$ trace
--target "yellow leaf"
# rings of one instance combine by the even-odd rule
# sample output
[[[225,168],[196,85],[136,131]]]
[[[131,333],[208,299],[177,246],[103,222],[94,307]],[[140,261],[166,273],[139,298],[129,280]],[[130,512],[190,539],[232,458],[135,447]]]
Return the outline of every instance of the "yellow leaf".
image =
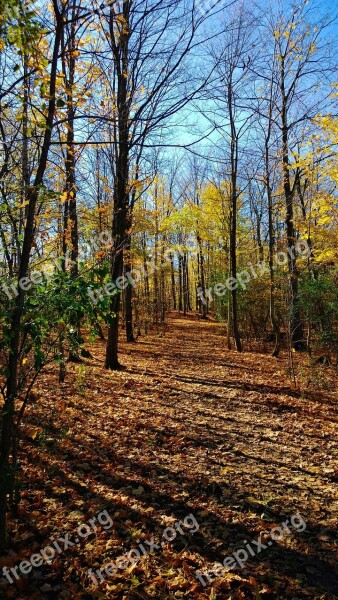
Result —
[[[35,440],[38,434],[40,434],[42,430],[42,428],[38,428],[30,427],[28,430],[27,434],[28,436],[31,440]]]
[[[27,200],[23,202],[19,207],[19,208],[23,208],[29,204],[29,201]]]
[[[124,584],[120,583],[115,585],[109,586],[108,585],[108,590],[110,591],[119,592],[123,590],[124,588]]]

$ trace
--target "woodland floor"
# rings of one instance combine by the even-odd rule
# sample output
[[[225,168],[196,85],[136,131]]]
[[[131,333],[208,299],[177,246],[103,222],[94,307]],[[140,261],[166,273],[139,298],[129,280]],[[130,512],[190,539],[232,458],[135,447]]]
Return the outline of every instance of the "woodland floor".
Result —
[[[338,515],[337,496],[337,403],[332,376],[327,391],[314,384],[301,393],[293,387],[287,373],[287,356],[275,359],[264,353],[227,351],[222,324],[170,315],[168,328],[161,333],[153,332],[131,345],[122,344],[121,360],[127,370],[117,373],[103,370],[104,342],[97,342],[90,348],[94,357],[81,365],[69,365],[66,382],[59,387],[56,367],[45,371],[35,388],[35,403],[28,409],[19,456],[24,472],[18,516],[11,518],[11,555],[0,558],[0,565],[14,566],[49,544],[51,537],[71,536],[79,524],[87,522],[101,510],[107,509],[115,524],[108,530],[100,529],[76,545],[57,555],[50,565],[44,564],[12,585],[0,578],[0,597],[18,600],[122,599],[303,599],[332,599],[338,597],[338,573],[335,569]],[[195,577],[195,569],[203,570],[259,537],[261,531],[273,529],[298,511],[306,523],[304,532],[293,531],[248,560],[244,567],[232,570],[203,588]],[[133,568],[106,579],[98,588],[87,575],[88,568],[98,569],[154,536],[159,543],[165,528],[193,513],[200,527],[194,535],[188,532],[138,561]]]

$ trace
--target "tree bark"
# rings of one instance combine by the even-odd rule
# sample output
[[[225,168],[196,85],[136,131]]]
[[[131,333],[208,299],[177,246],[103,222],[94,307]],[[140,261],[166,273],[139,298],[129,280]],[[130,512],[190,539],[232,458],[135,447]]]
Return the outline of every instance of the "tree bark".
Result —
[[[129,219],[128,229],[129,229],[125,246],[125,253],[126,257],[125,262],[125,275],[128,281],[128,284],[125,291],[125,306],[126,328],[126,339],[129,344],[135,342],[133,327],[133,287],[130,283],[130,279],[128,279],[128,274],[130,274],[132,269],[131,252],[131,237],[130,230],[131,224]]]
[[[179,253],[178,260],[178,265],[179,285],[179,299],[178,308],[179,312],[182,312],[183,308],[183,273],[182,264],[183,260],[181,254],[182,253]]]
[[[231,275],[233,279],[237,282],[237,189],[238,143],[234,115],[233,110],[232,87],[231,78],[228,87],[228,106],[231,134],[230,150],[231,164],[231,190],[230,225],[230,253]],[[238,325],[237,285],[232,286],[231,294],[232,306],[232,327],[235,344],[237,351],[242,352],[242,345]]]
[[[173,254],[171,252],[170,254],[170,260],[171,280],[171,287],[173,306],[173,308],[176,312],[177,307],[176,292],[175,275]]]
[[[297,304],[298,300],[298,272],[295,251],[295,245],[294,210],[293,206],[294,190],[291,186],[290,175],[289,150],[288,133],[287,104],[287,99],[285,91],[285,62],[283,56],[281,59],[281,77],[282,111],[281,115],[282,123],[282,157],[283,179],[284,194],[286,207],[286,226],[287,240],[288,262],[290,301],[290,335],[292,347],[296,350],[304,350],[306,346],[304,339],[303,325]]]
[[[198,255],[199,275],[200,283],[202,291],[202,297],[206,299],[205,291],[206,287],[205,284],[205,280],[204,257],[203,252],[202,241],[200,236],[197,232]],[[202,316],[203,320],[207,318],[207,302],[200,302]]]
[[[268,221],[269,243],[269,263],[270,285],[270,295],[269,299],[270,319],[271,324],[275,338],[275,346],[272,355],[276,357],[279,355],[280,349],[280,331],[275,312],[275,282],[273,258],[274,252],[274,243],[273,220],[273,212],[272,193],[271,189],[268,159],[268,150],[266,146],[266,187],[268,202]]]
[[[276,291],[274,266],[273,261],[274,249],[275,245],[274,240],[273,209],[273,202],[269,160],[269,145],[271,136],[272,120],[272,102],[273,86],[271,80],[270,99],[269,103],[268,124],[267,131],[265,136],[264,151],[265,177],[265,185],[268,203],[268,224],[269,246],[269,265],[270,285],[269,306],[270,320],[275,338],[275,346],[272,355],[276,357],[279,355],[280,349],[280,328],[276,317],[275,304],[275,295]]]
[[[123,21],[118,40],[115,39],[115,14],[113,5],[110,10],[110,35],[115,67],[117,76],[117,102],[118,124],[118,142],[116,146],[116,168],[114,192],[114,211],[112,229],[112,235],[114,242],[114,247],[111,260],[111,276],[114,283],[123,273],[123,253],[127,227],[129,203],[129,118],[130,114],[128,96],[128,87],[127,83],[129,63],[129,39],[130,35],[129,24],[130,1],[126,0],[123,4]],[[121,302],[121,295],[118,291],[112,296],[110,305],[111,319],[108,329],[108,336],[106,350],[105,368],[118,371],[121,367],[118,358],[118,343],[119,317]]]

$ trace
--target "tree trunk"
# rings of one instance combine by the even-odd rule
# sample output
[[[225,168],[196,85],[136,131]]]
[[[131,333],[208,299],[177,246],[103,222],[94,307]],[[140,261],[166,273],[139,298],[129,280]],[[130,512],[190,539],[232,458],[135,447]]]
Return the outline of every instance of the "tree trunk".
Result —
[[[188,311],[192,311],[191,301],[190,296],[190,285],[189,266],[189,256],[187,252],[186,254],[185,260],[186,276],[186,285],[187,291],[186,289],[187,301],[187,309]]]
[[[274,252],[274,241],[273,218],[273,211],[272,190],[270,181],[269,158],[269,143],[271,127],[271,121],[269,121],[268,132],[265,142],[265,180],[268,203],[268,221],[269,243],[269,263],[270,285],[270,293],[269,304],[270,320],[274,335],[275,335],[275,346],[272,355],[276,357],[279,355],[280,349],[280,331],[275,312],[275,290],[276,292],[275,283],[273,258]]]
[[[65,185],[66,200],[64,208],[63,257],[63,269],[66,270],[66,261],[68,233],[69,231],[70,247],[70,273],[72,278],[78,277],[78,255],[79,251],[77,206],[75,176],[75,156],[74,133],[74,123],[75,111],[73,93],[74,82],[75,78],[76,60],[75,56],[76,46],[76,5],[73,4],[71,13],[72,15],[72,22],[68,34],[67,46],[62,42],[63,49],[62,68],[64,77],[67,103],[67,125],[66,146],[65,169],[66,180]],[[70,350],[68,360],[72,362],[82,362],[78,352],[77,343]],[[71,326],[80,333],[80,323],[78,319],[74,319]],[[66,58],[66,49],[67,51],[67,61]]]
[[[230,224],[230,253],[231,275],[233,279],[237,282],[237,200],[237,189],[238,143],[234,117],[232,99],[232,85],[229,81],[228,88],[228,105],[231,133],[230,151],[231,161],[231,191]],[[235,344],[237,351],[242,352],[242,347],[238,325],[237,287],[237,284],[232,287],[231,293],[232,307],[232,327]]]
[[[285,64],[282,56],[281,65],[282,118],[282,142],[283,148],[282,157],[284,194],[286,206],[286,227],[287,239],[288,261],[290,300],[290,336],[292,347],[296,350],[303,350],[307,348],[304,339],[303,325],[297,304],[298,300],[298,274],[295,250],[294,212],[293,205],[294,191],[291,186],[290,177],[289,151],[288,140],[287,100],[285,92]]]
[[[173,309],[176,311],[177,308],[176,293],[175,278],[174,261],[173,255],[174,254],[170,253],[170,259],[171,279],[171,288],[173,305]]]
[[[142,248],[143,261],[144,281],[144,289],[146,301],[147,306],[149,307],[150,303],[150,298],[149,279],[148,270],[147,259],[147,255],[146,251],[147,247],[145,235],[143,233],[141,242]]]
[[[161,322],[163,323],[165,322],[166,302],[166,295],[165,274],[165,270],[164,265],[165,267],[164,256],[164,246],[166,242],[166,240],[165,235],[162,240],[161,251],[161,264],[160,279],[161,301]]]
[[[200,236],[197,232],[198,253],[198,257],[199,273],[200,283],[202,291],[202,297],[204,298],[206,297],[205,290],[205,280],[204,257],[203,252],[202,241]],[[203,302],[200,302],[201,310],[203,319],[207,319],[207,303]]]
[[[127,83],[129,63],[128,50],[130,33],[129,20],[130,2],[126,0],[123,4],[123,15],[124,23],[117,42],[115,38],[115,16],[114,7],[110,7],[110,27],[111,45],[114,56],[114,64],[117,76],[117,99],[118,125],[118,138],[116,146],[116,167],[114,193],[114,211],[112,229],[112,235],[114,242],[111,261],[111,276],[114,283],[123,273],[123,250],[127,232],[129,201],[129,112],[128,89]],[[113,370],[119,370],[121,366],[118,360],[118,343],[119,317],[121,302],[121,295],[118,291],[112,296],[110,305],[111,319],[108,330],[108,335],[106,351],[105,368]]]
[[[178,260],[178,264],[179,284],[179,304],[178,308],[180,312],[183,310],[183,273],[182,264],[183,260],[181,254],[182,253],[179,253]]]
[[[128,343],[132,343],[136,341],[135,340],[133,329],[133,286],[129,283],[128,274],[130,274],[132,269],[131,252],[131,236],[128,232],[127,240],[125,246],[126,255],[125,264],[125,275],[128,280],[128,284],[125,291],[125,305],[126,327],[126,339]],[[128,227],[130,229],[130,222]]]
[[[274,266],[273,262],[274,246],[273,221],[272,210],[272,197],[270,185],[269,180],[267,184],[268,208],[268,219],[269,223],[268,227],[269,231],[269,262],[270,284],[270,295],[269,302],[270,320],[274,335],[275,335],[275,346],[272,355],[276,357],[279,355],[280,349],[280,332],[279,325],[276,318],[275,309],[275,289]]]
[[[160,299],[159,280],[157,271],[158,263],[158,239],[159,235],[158,212],[158,187],[156,182],[155,186],[154,195],[155,223],[154,248],[154,264],[155,268],[154,273],[154,296],[153,301],[154,319],[154,323],[158,325],[159,319],[159,303]]]

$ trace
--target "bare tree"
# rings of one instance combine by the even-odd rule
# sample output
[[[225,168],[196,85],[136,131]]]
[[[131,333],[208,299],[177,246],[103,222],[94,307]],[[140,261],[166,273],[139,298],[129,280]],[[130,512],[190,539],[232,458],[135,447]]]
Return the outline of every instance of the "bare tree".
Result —
[[[199,14],[195,4],[181,0],[169,0],[160,3],[154,0],[139,1],[125,0],[119,13],[116,5],[110,6],[108,18],[102,17],[102,27],[109,44],[113,67],[111,89],[114,100],[114,116],[109,118],[113,122],[114,132],[115,179],[114,194],[114,213],[112,227],[114,246],[111,264],[111,276],[114,283],[123,273],[123,257],[130,210],[130,203],[133,187],[130,181],[131,163],[141,145],[146,148],[149,144],[156,143],[156,135],[160,136],[163,125],[192,99],[203,86],[205,82],[193,77],[187,59],[192,60],[194,47],[199,43],[198,32],[208,16]],[[120,294],[116,292],[111,299],[111,320],[108,335],[105,366],[109,369],[119,369],[118,348],[119,315],[121,302]]]
[[[247,144],[247,138],[252,118],[252,112],[248,97],[248,92],[250,84],[250,76],[249,66],[252,60],[254,23],[253,16],[242,1],[234,10],[231,19],[226,22],[222,38],[213,45],[210,51],[217,79],[213,81],[207,97],[213,104],[205,114],[222,134],[222,138],[228,141],[228,155],[227,160],[222,159],[229,169],[229,173],[225,173],[225,178],[229,177],[230,187],[230,274],[232,278],[231,297],[231,323],[233,336],[237,350],[242,352],[242,346],[238,321],[237,266],[237,233],[238,203],[242,188],[239,179],[239,173],[240,161],[244,159],[243,146]]]

